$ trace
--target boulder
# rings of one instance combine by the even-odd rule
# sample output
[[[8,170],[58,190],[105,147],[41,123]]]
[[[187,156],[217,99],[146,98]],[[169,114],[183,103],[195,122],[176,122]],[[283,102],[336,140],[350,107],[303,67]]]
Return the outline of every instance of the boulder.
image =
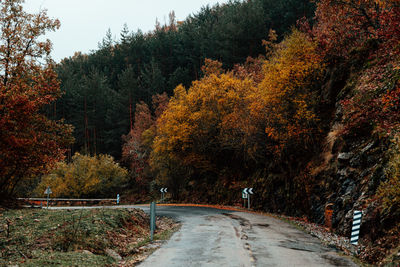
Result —
[[[117,261],[121,261],[122,259],[122,257],[115,251],[111,249],[107,248],[105,251],[107,255],[111,257]]]

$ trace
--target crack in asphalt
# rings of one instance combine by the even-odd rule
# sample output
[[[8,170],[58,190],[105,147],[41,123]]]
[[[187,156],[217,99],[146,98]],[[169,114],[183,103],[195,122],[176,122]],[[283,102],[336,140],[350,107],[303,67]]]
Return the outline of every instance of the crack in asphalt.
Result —
[[[233,226],[235,230],[236,236],[236,237],[240,239],[241,241],[249,239],[248,234],[252,229],[253,227],[250,221],[242,217],[233,214],[227,213],[222,213],[222,215],[226,216],[232,219],[232,223],[233,225],[235,221],[239,224],[239,228],[234,225]],[[251,248],[251,246],[248,242],[242,243],[243,247],[248,253],[249,258],[252,265],[250,266],[255,266],[255,265],[257,261],[256,257],[254,256]]]

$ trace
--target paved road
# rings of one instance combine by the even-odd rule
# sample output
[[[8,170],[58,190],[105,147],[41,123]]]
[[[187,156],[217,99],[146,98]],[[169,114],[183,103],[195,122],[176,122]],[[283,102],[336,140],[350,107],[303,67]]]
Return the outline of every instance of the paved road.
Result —
[[[357,266],[351,261],[338,255],[334,250],[323,246],[318,240],[288,224],[272,217],[240,212],[194,207],[157,207],[157,215],[170,216],[182,222],[182,229],[174,234],[171,239],[139,266],[145,267],[168,266],[278,266]]]
[[[249,213],[230,211],[199,207],[174,207],[157,206],[157,216],[168,216],[174,218],[182,223],[182,228],[172,236],[170,240],[138,266],[144,267],[173,266],[181,267],[192,266],[216,266],[221,267],[230,266],[234,267],[253,266],[358,266],[347,258],[338,255],[333,249],[323,246],[317,238],[311,236],[280,220],[271,217]],[[149,211],[149,206],[114,206],[109,208],[142,208],[145,212]],[[74,207],[65,207],[69,209]]]

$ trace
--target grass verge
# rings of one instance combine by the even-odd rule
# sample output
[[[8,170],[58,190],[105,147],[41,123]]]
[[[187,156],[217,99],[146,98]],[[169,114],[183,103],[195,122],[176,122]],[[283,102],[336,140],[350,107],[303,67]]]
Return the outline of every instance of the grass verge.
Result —
[[[71,210],[21,209],[19,210],[0,210],[0,266],[14,265],[23,266],[116,266],[128,260],[134,264],[136,259],[143,260],[151,250],[149,235],[149,217],[140,209],[97,209]],[[155,240],[164,240],[169,238],[172,233],[179,229],[179,225],[171,219],[157,217],[157,230],[155,234]]]

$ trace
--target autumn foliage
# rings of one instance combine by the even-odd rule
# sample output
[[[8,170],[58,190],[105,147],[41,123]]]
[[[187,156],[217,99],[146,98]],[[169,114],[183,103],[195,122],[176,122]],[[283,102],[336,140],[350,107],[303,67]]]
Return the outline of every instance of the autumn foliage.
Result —
[[[323,0],[317,2],[316,20],[312,26],[303,21],[299,21],[300,30],[294,28],[279,42],[274,30],[269,32],[269,40],[263,42],[267,53],[256,58],[248,58],[245,63],[236,65],[229,71],[222,62],[206,58],[202,71],[203,76],[188,86],[180,85],[176,87],[164,112],[155,117],[147,106],[139,104],[135,126],[124,146],[124,157],[131,160],[131,169],[139,173],[144,169],[147,177],[144,184],[160,187],[168,187],[174,199],[209,202],[231,203],[236,200],[241,188],[253,186],[257,188],[260,201],[254,204],[262,207],[267,201],[269,210],[289,210],[299,207],[306,213],[309,209],[313,190],[316,186],[312,161],[324,149],[323,142],[334,118],[343,124],[337,134],[345,136],[355,136],[375,134],[384,138],[396,135],[399,129],[399,55],[398,51],[399,33],[399,6],[397,1],[349,1]],[[334,77],[338,72],[342,76]]]
[[[264,78],[258,86],[258,90],[251,96],[251,117],[264,116],[265,132],[268,137],[271,148],[277,152],[281,152],[285,147],[291,144],[297,144],[302,150],[311,144],[314,138],[317,138],[318,132],[318,116],[315,110],[317,106],[317,89],[324,72],[324,65],[322,56],[318,54],[317,47],[317,43],[311,40],[307,35],[296,30],[294,30],[285,40],[276,47],[276,50],[268,60],[266,60],[263,68]]]
[[[318,132],[318,117],[314,110],[316,104],[315,87],[324,71],[322,57],[317,54],[317,44],[304,34],[294,30],[282,43],[276,46],[269,59],[263,61],[262,68],[258,68],[258,59],[250,66],[237,67],[233,72],[223,71],[221,63],[207,59],[203,68],[204,77],[200,81],[195,81],[188,90],[179,85],[175,90],[167,109],[157,122],[157,134],[153,146],[151,165],[154,171],[159,175],[160,183],[167,183],[173,189],[180,191],[186,182],[201,185],[212,179],[222,179],[226,185],[235,185],[245,178],[251,166],[262,166],[266,160],[280,157],[291,149],[308,150]],[[184,174],[185,182],[178,177]]]
[[[400,33],[400,11],[398,1],[352,0],[323,0],[318,2],[316,14],[317,23],[313,29],[313,31],[325,55],[329,57],[345,57],[349,58],[354,50],[365,48],[372,42],[381,46],[388,45],[396,45],[399,39]],[[366,50],[372,53],[373,50]]]
[[[136,104],[134,124],[128,135],[123,137],[125,142],[122,148],[122,162],[130,168],[131,172],[132,183],[141,187],[143,191],[151,180],[151,175],[149,172],[149,165],[148,160],[150,155],[152,143],[156,133],[156,121],[161,115],[167,107],[168,101],[169,99],[166,93],[154,95],[152,98],[153,105],[152,110],[143,102]]]
[[[50,41],[41,41],[40,36],[47,31],[53,31],[59,27],[59,21],[50,19],[44,10],[34,16],[23,11],[21,0],[5,0],[0,3],[1,14],[0,19],[1,34],[0,39],[0,194],[2,198],[13,193],[18,183],[30,177],[45,172],[48,166],[63,158],[66,146],[72,141],[71,134],[72,130],[68,125],[47,119],[41,112],[44,107],[60,96],[59,85],[53,64],[49,57],[51,46]]]
[[[359,70],[357,74],[350,78],[345,90],[341,95],[342,99],[343,114],[346,125],[345,132],[353,134],[368,133],[372,131],[385,135],[389,135],[398,129],[399,111],[398,107],[399,75],[399,61],[400,51],[399,47],[400,35],[400,7],[398,1],[375,1],[371,0],[347,1],[326,0],[319,2],[316,14],[318,22],[314,28],[313,33],[318,41],[322,53],[328,60],[344,58],[353,65],[352,67]]]
[[[127,185],[127,177],[128,171],[120,166],[114,160],[111,156],[107,155],[89,156],[76,153],[72,158],[71,163],[58,162],[50,172],[42,178],[40,183],[35,190],[35,194],[39,197],[44,197],[43,193],[49,185],[53,193],[51,197],[68,197],[72,198],[87,197],[97,198],[106,197],[115,197],[117,192],[121,192],[121,189]]]

